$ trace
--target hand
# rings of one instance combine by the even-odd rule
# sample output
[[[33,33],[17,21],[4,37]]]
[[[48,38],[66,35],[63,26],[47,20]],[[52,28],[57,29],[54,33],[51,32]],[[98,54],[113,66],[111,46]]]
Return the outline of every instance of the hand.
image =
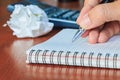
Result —
[[[82,36],[83,37],[89,36],[88,37],[88,41],[91,43],[101,43],[105,42],[114,35],[120,33],[120,21],[119,23],[120,19],[120,0],[116,0],[116,1],[110,3],[100,4],[98,4],[102,1],[100,0],[85,0],[84,6],[81,11],[80,15],[77,20],[77,23],[83,28],[87,30]]]

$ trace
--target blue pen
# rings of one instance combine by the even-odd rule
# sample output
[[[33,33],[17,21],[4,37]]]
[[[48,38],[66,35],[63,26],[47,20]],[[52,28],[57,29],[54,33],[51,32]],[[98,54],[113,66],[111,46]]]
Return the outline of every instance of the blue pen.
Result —
[[[73,37],[72,42],[75,42],[78,38],[79,40],[79,37],[87,30],[83,29],[78,29],[76,33]]]
[[[78,37],[82,37],[80,36],[87,30],[80,28],[79,28],[75,35],[73,37],[72,42],[74,42],[78,39],[80,38]],[[100,3],[105,3],[112,2],[114,0],[104,0]]]

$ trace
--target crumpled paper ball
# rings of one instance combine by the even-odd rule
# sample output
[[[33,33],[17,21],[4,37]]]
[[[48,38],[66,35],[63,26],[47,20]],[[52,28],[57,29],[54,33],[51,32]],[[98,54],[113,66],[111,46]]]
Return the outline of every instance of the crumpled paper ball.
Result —
[[[52,29],[54,25],[53,23],[50,23],[46,14],[42,9],[35,5],[30,5],[26,6],[18,4],[19,5],[15,5],[15,9],[14,10],[10,16],[10,18],[8,22],[7,20],[7,24],[10,28],[11,29],[13,30],[13,35],[15,35],[19,38],[34,37],[36,37],[44,35],[50,32]]]

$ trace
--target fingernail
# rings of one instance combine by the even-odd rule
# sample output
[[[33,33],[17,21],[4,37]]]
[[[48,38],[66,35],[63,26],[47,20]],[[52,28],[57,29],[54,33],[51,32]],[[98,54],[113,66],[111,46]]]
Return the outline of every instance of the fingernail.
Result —
[[[81,28],[88,29],[90,28],[88,27],[92,24],[91,23],[90,19],[87,13],[85,16],[83,16],[82,20],[81,20],[79,25],[83,27]]]

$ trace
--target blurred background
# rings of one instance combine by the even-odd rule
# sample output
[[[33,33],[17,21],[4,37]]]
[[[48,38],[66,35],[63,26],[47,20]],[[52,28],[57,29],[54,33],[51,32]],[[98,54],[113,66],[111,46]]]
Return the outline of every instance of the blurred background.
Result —
[[[71,6],[71,9],[75,9],[80,10],[82,8],[84,0],[39,0],[39,1],[48,3],[49,4],[55,6],[59,6],[63,8],[69,8]],[[23,0],[0,0],[0,6],[4,5],[5,6],[6,5],[7,7],[7,4],[18,2]],[[71,4],[71,3],[72,3],[73,4]],[[76,5],[76,3],[77,3],[77,4]],[[76,6],[77,6],[77,7],[76,8]]]

